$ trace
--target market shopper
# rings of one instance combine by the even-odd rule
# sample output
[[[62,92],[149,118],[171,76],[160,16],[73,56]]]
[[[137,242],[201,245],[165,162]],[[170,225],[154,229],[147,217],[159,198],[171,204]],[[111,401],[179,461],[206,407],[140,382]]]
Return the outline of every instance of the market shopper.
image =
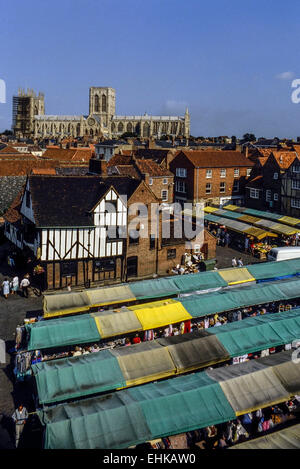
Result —
[[[17,275],[15,275],[11,283],[11,293],[14,294],[18,292],[19,288],[19,279]]]
[[[29,274],[25,275],[20,284],[23,294],[24,297],[28,298],[28,288],[30,284],[29,277],[28,279],[28,275]]]
[[[15,411],[12,417],[15,423],[15,443],[16,449],[19,445],[19,441],[23,432],[26,421],[28,418],[28,413],[26,408],[21,404]]]
[[[3,296],[7,299],[10,292],[10,284],[8,279],[6,278],[5,278],[2,284],[3,294]]]

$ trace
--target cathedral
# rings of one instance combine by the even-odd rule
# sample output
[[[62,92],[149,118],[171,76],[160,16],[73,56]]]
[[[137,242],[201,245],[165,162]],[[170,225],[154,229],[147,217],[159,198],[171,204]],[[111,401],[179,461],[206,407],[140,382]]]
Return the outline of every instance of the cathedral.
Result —
[[[91,87],[89,91],[89,115],[49,115],[45,114],[44,96],[41,92],[37,97],[33,90],[24,91],[20,89],[18,95],[13,97],[13,130],[16,136],[38,139],[47,138],[57,138],[89,136],[93,138],[117,138],[126,133],[133,133],[142,138],[159,138],[163,135],[179,136],[188,138],[190,134],[190,116],[187,108],[184,116],[151,116],[147,114],[140,116],[123,116],[115,114],[116,91],[109,87]]]

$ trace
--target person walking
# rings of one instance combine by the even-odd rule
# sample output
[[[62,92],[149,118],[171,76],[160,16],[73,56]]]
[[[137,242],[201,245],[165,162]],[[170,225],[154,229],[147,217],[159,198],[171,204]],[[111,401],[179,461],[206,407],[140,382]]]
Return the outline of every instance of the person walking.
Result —
[[[237,267],[237,261],[236,257],[233,257],[232,260],[232,267]]]
[[[3,296],[7,299],[10,292],[10,284],[8,279],[6,278],[5,278],[2,284],[3,292]]]
[[[30,282],[28,278],[28,275],[25,275],[20,284],[23,294],[24,297],[28,298],[28,288],[30,284]]]
[[[237,262],[238,267],[244,267],[242,266],[244,265],[242,260],[240,257]]]
[[[26,408],[21,404],[15,411],[12,417],[15,423],[15,432],[16,436],[15,443],[16,448],[18,447],[21,436],[24,429],[24,426],[28,417],[28,412]]]
[[[14,294],[18,291],[19,287],[19,279],[17,275],[13,278],[13,279],[11,283],[11,293]]]

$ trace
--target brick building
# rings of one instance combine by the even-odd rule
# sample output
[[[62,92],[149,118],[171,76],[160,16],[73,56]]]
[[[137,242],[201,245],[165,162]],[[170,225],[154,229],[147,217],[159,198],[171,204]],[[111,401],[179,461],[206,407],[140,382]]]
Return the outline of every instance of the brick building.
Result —
[[[249,176],[254,163],[243,154],[237,151],[180,151],[170,164],[170,169],[175,176],[174,180],[175,184],[174,193],[175,202],[183,203],[187,202],[191,203],[202,202],[209,204],[222,205],[229,202],[236,204],[242,204],[244,199],[244,190],[246,181]]]
[[[263,210],[270,210],[275,212],[281,212],[282,208],[282,180],[285,174],[289,169],[297,157],[297,153],[294,151],[272,151],[268,157],[258,158],[252,171],[249,180],[246,185],[246,192],[245,203],[247,207]]]

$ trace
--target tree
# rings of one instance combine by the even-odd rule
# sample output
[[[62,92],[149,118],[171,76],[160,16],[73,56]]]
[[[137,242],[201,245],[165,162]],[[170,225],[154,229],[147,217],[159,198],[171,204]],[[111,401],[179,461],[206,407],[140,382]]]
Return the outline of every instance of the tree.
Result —
[[[6,129],[4,132],[1,133],[6,136],[10,136],[14,134],[13,133],[11,130]]]
[[[250,133],[247,133],[243,135],[243,139],[246,141],[251,142],[256,140],[256,138],[254,134]]]

